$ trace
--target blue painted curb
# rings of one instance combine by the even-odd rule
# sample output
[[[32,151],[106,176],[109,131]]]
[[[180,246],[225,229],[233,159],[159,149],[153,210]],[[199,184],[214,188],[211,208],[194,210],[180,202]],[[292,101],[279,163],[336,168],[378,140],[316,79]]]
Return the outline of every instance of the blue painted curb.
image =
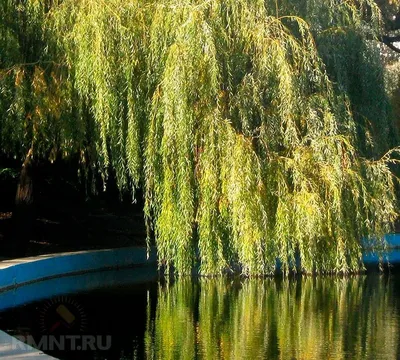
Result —
[[[10,288],[19,286],[47,279],[81,273],[97,271],[107,269],[113,269],[131,267],[143,267],[151,266],[155,268],[157,263],[156,252],[152,250],[148,259],[146,248],[136,248],[123,248],[92,251],[46,255],[32,258],[24,258],[0,262],[0,292]]]
[[[384,239],[387,245],[387,247],[389,251],[393,249],[400,249],[400,234],[396,233],[392,233],[384,235]],[[367,250],[370,246],[372,246],[371,240],[367,238],[363,238],[361,242],[362,246]],[[375,239],[372,239],[372,243],[373,241]]]
[[[388,247],[391,248],[400,248],[400,234],[394,233],[390,234],[388,234],[384,237],[388,244]]]
[[[388,264],[395,265],[400,264],[400,234],[394,233],[390,234],[386,234],[384,237],[387,243],[387,251],[382,254],[383,258],[383,263],[385,264],[390,263]],[[365,251],[363,255],[363,261],[366,266],[371,266],[378,265],[380,260],[378,255],[372,251],[372,252]]]
[[[158,280],[158,272],[156,266],[148,266],[144,267],[130,268],[116,270],[97,271],[84,274],[50,279],[27,284],[7,291],[0,292],[0,312],[9,309],[45,299],[53,298],[59,296],[80,293],[104,288],[144,283]]]
[[[394,250],[383,254],[383,264],[387,264],[396,265],[400,264],[400,250]],[[363,255],[363,261],[365,265],[378,265],[379,263],[379,257],[378,255],[374,253],[369,253],[371,254],[367,254]]]
[[[151,249],[149,258],[147,258],[147,248],[130,247],[126,248],[111,249],[46,255],[30,258],[24,258],[0,262],[0,293],[11,289],[43,280],[47,280],[43,286],[51,288],[50,283],[57,284],[57,279],[53,282],[48,282],[53,278],[58,278],[73,275],[110,269],[117,269],[131,267],[139,268],[144,267],[144,273],[151,273],[156,272],[157,266],[157,257],[155,248]],[[384,255],[384,262],[388,262],[392,264],[400,264],[400,234],[387,234],[385,238],[388,244],[388,251]],[[372,252],[365,252],[363,256],[363,260],[366,265],[378,265],[379,261],[379,257]],[[71,287],[71,292],[82,288],[73,288],[73,282],[67,286]],[[61,288],[59,292],[70,292],[67,289],[63,290]],[[13,300],[14,305],[21,302]],[[110,281],[104,281],[105,284],[110,284]],[[24,295],[28,301],[29,295]],[[3,301],[0,296],[0,302]]]

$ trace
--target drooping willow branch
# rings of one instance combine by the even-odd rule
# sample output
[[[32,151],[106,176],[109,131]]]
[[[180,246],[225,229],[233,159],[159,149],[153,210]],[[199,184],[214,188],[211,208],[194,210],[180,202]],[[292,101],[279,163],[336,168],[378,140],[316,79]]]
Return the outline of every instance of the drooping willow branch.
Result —
[[[13,71],[0,82],[4,96],[0,101],[1,122],[0,137],[2,152],[18,152],[33,140],[39,155],[57,147],[64,156],[79,154],[82,163],[97,171],[106,179],[111,168],[121,192],[143,188],[145,196],[145,215],[154,235],[161,266],[181,274],[189,273],[199,264],[202,275],[220,273],[238,267],[247,275],[274,273],[278,259],[284,271],[321,272],[349,272],[361,270],[362,237],[371,237],[377,247],[383,244],[381,237],[390,227],[397,215],[394,185],[388,159],[376,162],[367,161],[391,146],[388,139],[393,130],[383,83],[383,73],[378,52],[366,39],[379,28],[379,11],[370,0],[339,2],[309,0],[305,11],[290,2],[280,5],[278,19],[275,1],[233,0],[184,0],[142,1],[111,0],[106,4],[93,0],[65,0],[46,13],[37,2],[28,1],[26,11],[35,20],[25,25],[24,34],[31,46],[25,52],[12,32],[0,25],[9,64],[22,63],[36,46],[42,62],[51,61],[68,65],[61,69],[51,66],[44,70],[37,66],[30,72]],[[325,30],[340,27],[340,32]],[[364,12],[371,14],[367,23]]]

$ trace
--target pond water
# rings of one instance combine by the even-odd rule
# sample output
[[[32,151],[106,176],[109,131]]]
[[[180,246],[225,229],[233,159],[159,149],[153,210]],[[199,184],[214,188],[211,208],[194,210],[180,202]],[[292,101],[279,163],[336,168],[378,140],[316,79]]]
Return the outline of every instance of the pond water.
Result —
[[[0,313],[0,328],[30,343],[34,342],[46,352],[60,359],[252,359],[400,359],[400,274],[372,274],[345,278],[329,277],[286,279],[243,279],[239,278],[193,279],[181,278],[175,281],[160,281],[139,285],[121,286],[47,299]]]

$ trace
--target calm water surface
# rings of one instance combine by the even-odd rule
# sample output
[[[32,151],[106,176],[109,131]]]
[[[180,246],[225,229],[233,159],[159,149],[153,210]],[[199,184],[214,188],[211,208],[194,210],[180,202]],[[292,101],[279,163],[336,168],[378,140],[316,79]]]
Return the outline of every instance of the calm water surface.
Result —
[[[101,351],[47,351],[60,359],[284,359],[400,359],[400,275],[392,275],[373,275],[344,278],[327,277],[284,280],[280,279],[182,279],[172,282],[162,282],[100,290],[42,301],[0,314],[0,328],[16,335],[29,336],[39,339],[44,333],[55,335],[63,334],[63,323],[59,327],[55,310],[62,302],[74,315],[70,331],[92,335],[111,336],[111,349]]]

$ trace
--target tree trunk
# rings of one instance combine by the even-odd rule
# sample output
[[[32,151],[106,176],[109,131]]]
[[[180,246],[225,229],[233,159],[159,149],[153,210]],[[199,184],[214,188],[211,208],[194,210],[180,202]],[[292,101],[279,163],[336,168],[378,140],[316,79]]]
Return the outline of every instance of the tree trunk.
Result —
[[[34,223],[36,219],[33,197],[34,169],[33,153],[31,148],[30,149],[22,166],[15,201],[15,207],[12,216],[12,226],[9,241],[8,240],[9,255],[13,257],[20,257],[25,255],[29,241],[32,236]]]

